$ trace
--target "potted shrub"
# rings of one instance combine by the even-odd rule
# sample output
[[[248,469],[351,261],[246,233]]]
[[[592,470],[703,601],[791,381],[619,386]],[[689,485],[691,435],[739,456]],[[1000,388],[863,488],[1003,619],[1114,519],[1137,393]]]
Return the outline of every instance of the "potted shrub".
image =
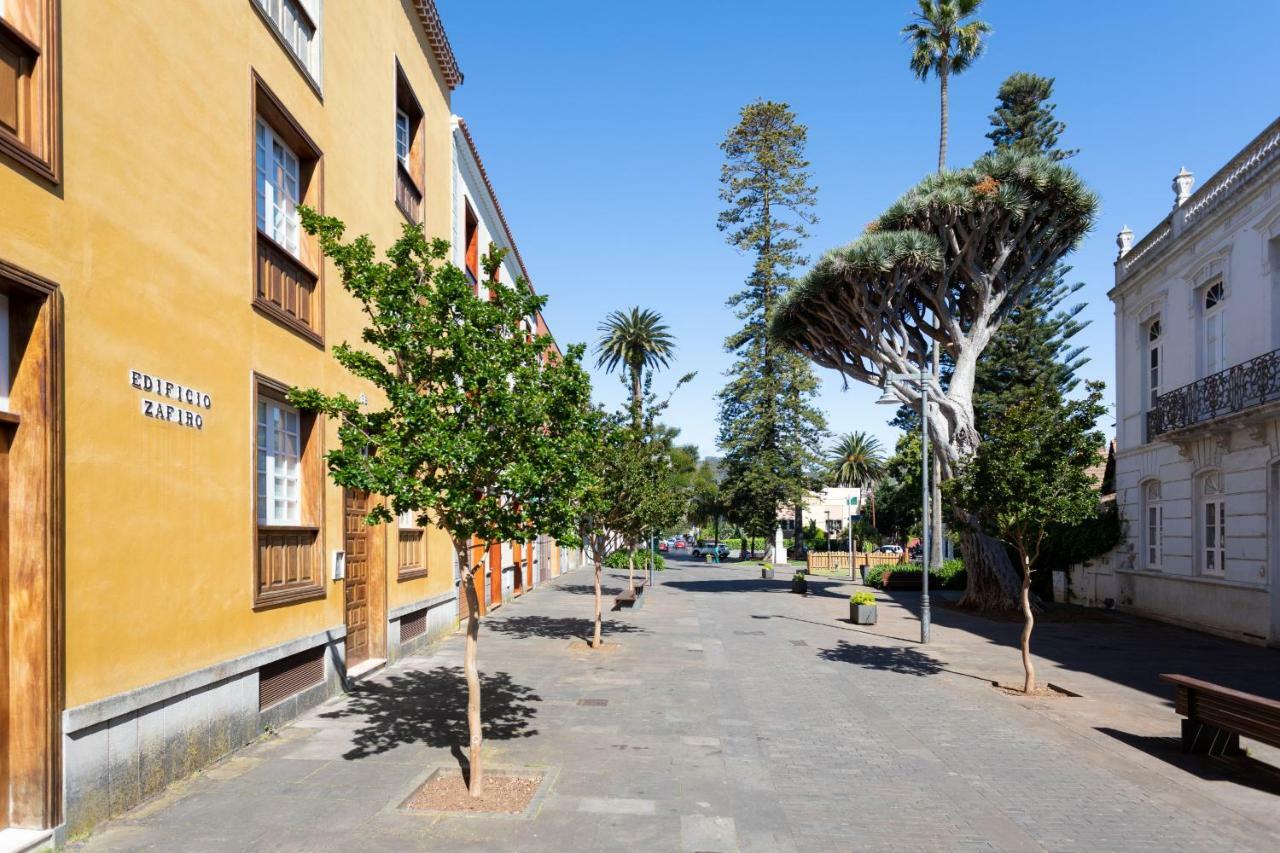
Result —
[[[775,571],[771,563],[762,563],[761,573],[762,579],[773,579],[775,576]]]
[[[875,625],[877,621],[877,605],[875,595],[869,592],[859,591],[850,596],[850,621],[855,624],[862,625]]]
[[[807,579],[803,571],[796,571],[792,577],[791,592],[799,594],[807,594]]]

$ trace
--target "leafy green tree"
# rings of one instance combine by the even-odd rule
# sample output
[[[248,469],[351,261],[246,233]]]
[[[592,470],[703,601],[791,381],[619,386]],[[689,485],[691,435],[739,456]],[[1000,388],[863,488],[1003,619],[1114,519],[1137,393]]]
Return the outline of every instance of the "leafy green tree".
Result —
[[[767,329],[777,306],[793,284],[792,271],[807,261],[800,253],[801,240],[807,236],[806,226],[817,221],[812,209],[817,198],[804,152],[807,131],[786,103],[756,101],[742,108],[740,118],[720,146],[726,159],[722,167],[720,199],[729,206],[720,213],[717,225],[732,246],[755,257],[745,288],[727,300],[745,325],[725,340],[726,349],[736,357],[727,384],[720,393],[719,442],[725,451],[723,462],[725,497],[733,508],[735,519],[752,534],[768,536],[775,526],[779,507],[788,503],[799,505],[805,492],[814,485],[820,460],[816,452],[826,428],[823,416],[814,404],[818,386],[809,364],[799,355],[771,340]]]
[[[918,427],[916,431],[905,433],[899,437],[894,454],[886,461],[881,485],[877,488],[878,516],[876,529],[896,541],[904,541],[919,527],[921,520],[922,500],[921,480],[922,474],[920,437]]]
[[[912,23],[903,28],[902,33],[912,49],[910,68],[923,83],[932,73],[938,78],[940,87],[940,132],[938,172],[946,168],[949,115],[949,82],[951,76],[965,72],[985,49],[984,37],[992,32],[990,25],[980,20],[967,20],[977,13],[983,0],[918,0],[918,7]]]
[[[646,487],[647,477],[636,449],[635,433],[628,416],[606,413],[597,409],[592,412],[588,431],[589,441],[584,458],[587,471],[579,507],[581,539],[594,567],[594,620],[592,648],[599,649],[602,644],[602,605],[601,576],[604,563],[613,552],[626,547],[625,532],[635,524],[636,508]]]
[[[381,261],[367,235],[345,242],[343,222],[302,207],[302,224],[341,273],[343,286],[363,307],[368,319],[359,344],[341,343],[332,350],[339,365],[379,389],[383,400],[366,404],[345,395],[295,389],[289,395],[294,405],[332,417],[338,424],[339,445],[325,455],[334,482],[387,498],[369,511],[368,523],[390,522],[400,513],[411,512],[442,527],[452,540],[472,614],[480,609],[472,577],[482,566],[471,561],[473,539],[488,542],[522,539],[533,529],[571,545],[577,543],[577,505],[586,483],[585,459],[589,448],[590,381],[581,364],[584,347],[569,347],[563,357],[548,357],[555,344],[548,335],[527,335],[524,320],[541,312],[544,302],[523,280],[510,287],[492,278],[502,253],[491,253],[485,260],[491,299],[478,299],[464,272],[446,261],[449,245],[443,240],[428,242],[420,230],[407,225]],[[481,701],[477,659],[479,619],[468,622],[464,661],[468,695],[470,790],[474,797],[483,792]]]
[[[996,149],[1011,148],[1029,154],[1042,153],[1054,160],[1068,159],[1078,153],[1078,149],[1064,150],[1057,148],[1059,138],[1066,128],[1066,124],[1055,117],[1056,104],[1050,102],[1053,92],[1054,79],[1027,72],[1015,72],[1002,83],[997,93],[998,105],[988,119],[993,129],[986,135]]]
[[[659,313],[634,307],[627,311],[613,311],[599,327],[601,334],[596,346],[598,356],[597,365],[610,373],[622,366],[626,367],[630,384],[632,425],[638,429],[642,419],[643,391],[643,378],[645,371],[668,366],[675,349],[675,341]]]
[[[1022,569],[1020,604],[1025,621],[1020,642],[1025,674],[1024,691],[1031,694],[1036,688],[1036,675],[1029,649],[1034,620],[1030,596],[1031,579],[1041,555],[1050,526],[1077,523],[1096,515],[1099,502],[1098,485],[1086,470],[1095,464],[1105,439],[1094,425],[1104,412],[1101,383],[1090,383],[1085,399],[1061,400],[1052,388],[1041,392],[1048,400],[1030,396],[1005,411],[1003,416],[990,426],[988,437],[949,485],[959,505],[971,507],[979,524],[1018,552]]]

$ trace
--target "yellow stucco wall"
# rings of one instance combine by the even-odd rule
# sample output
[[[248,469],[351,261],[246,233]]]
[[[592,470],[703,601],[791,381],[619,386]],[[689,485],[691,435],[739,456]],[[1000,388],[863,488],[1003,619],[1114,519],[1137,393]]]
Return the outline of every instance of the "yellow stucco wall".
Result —
[[[394,202],[394,68],[398,57],[425,111],[426,227],[430,236],[449,236],[451,147],[448,95],[409,2],[324,3],[323,100],[314,92],[247,0],[188,0],[180,3],[63,3],[63,182],[52,190],[0,160],[0,257],[58,283],[65,305],[65,703],[73,707],[344,623],[343,584],[326,579],[325,599],[260,611],[253,610],[252,399],[254,371],[291,384],[373,394],[350,379],[327,353],[251,308],[253,258],[252,68],[323,150],[324,208],[385,247],[404,221]],[[140,369],[206,391],[214,401],[201,432],[143,418],[128,370]],[[393,532],[388,535],[387,607],[421,599],[452,589],[448,541],[438,530],[429,534],[429,577],[397,583]],[[358,337],[361,316],[330,264],[324,282],[326,347]],[[342,548],[341,491],[326,483],[323,543],[326,571],[331,550]],[[337,442],[330,425],[325,446]]]

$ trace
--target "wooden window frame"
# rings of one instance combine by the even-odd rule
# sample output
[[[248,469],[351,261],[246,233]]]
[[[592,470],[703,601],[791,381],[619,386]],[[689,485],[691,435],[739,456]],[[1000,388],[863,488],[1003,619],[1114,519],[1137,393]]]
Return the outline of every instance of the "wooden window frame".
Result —
[[[294,51],[277,24],[259,4],[257,0],[249,0],[250,5],[266,26],[268,30],[319,100],[323,101],[323,65],[324,53],[323,48],[324,32],[321,20],[315,20],[302,3],[295,3],[303,16],[313,27],[315,31],[316,70],[314,74]],[[323,19],[323,8],[320,8],[320,18]]]
[[[469,277],[475,291],[478,295],[480,288],[478,247],[480,226],[479,219],[468,200],[464,198],[464,270]]]
[[[411,224],[422,226],[424,220],[425,198],[425,112],[408,79],[400,62],[395,59],[395,101],[397,114],[396,143],[398,147],[398,116],[402,113],[407,117],[409,125],[409,155],[407,164],[396,154],[395,172],[396,176],[395,195],[397,207]]]
[[[401,582],[426,577],[428,573],[428,564],[426,552],[426,527],[419,525],[405,527],[398,517],[397,522],[397,581]],[[416,563],[403,563],[403,553],[406,542],[416,539],[416,547],[420,562]]]
[[[297,525],[271,525],[261,523],[258,512],[259,494],[258,486],[257,415],[260,399],[265,398],[284,403],[290,386],[255,372],[253,376],[253,391],[250,417],[251,441],[251,508],[253,528],[253,608],[260,609],[326,597],[326,574],[324,562],[324,520],[323,419],[315,413],[300,411],[299,428],[300,433],[301,469],[299,492],[301,522]],[[270,582],[263,577],[263,553],[271,534],[311,536],[313,540],[308,547],[315,572],[308,581],[271,588]]]
[[[16,133],[0,126],[0,153],[39,177],[55,185],[60,184],[62,176],[61,149],[60,20],[61,0],[25,0],[37,12],[28,33],[10,21],[0,17],[0,44],[15,55],[24,57],[25,72],[19,73],[19,112],[26,111],[25,123]]]
[[[251,295],[252,303],[256,310],[319,347],[324,348],[324,265],[315,238],[302,231],[299,235],[299,254],[295,255],[258,228],[256,148],[259,118],[289,146],[299,161],[299,204],[307,204],[323,214],[323,155],[319,147],[254,70],[252,74],[252,115],[250,124],[251,184],[250,196],[254,267]],[[287,308],[289,300],[286,289],[296,291],[295,304],[299,304],[304,297],[309,300],[307,315],[312,319],[308,322]],[[281,303],[272,299],[270,281],[277,274],[280,282]]]

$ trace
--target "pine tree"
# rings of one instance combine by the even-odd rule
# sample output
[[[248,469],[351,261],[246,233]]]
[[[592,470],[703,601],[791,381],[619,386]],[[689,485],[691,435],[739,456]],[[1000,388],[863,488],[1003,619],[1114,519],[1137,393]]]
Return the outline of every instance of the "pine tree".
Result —
[[[1089,324],[1076,319],[1085,306],[1084,302],[1062,307],[1064,301],[1083,287],[1085,282],[1067,283],[1070,266],[1059,264],[1016,305],[993,339],[978,366],[975,384],[975,419],[978,430],[985,434],[1003,413],[1033,391],[1041,399],[1063,399],[1078,386],[1077,370],[1089,361],[1082,348],[1069,342]],[[997,94],[998,104],[990,119],[992,130],[987,135],[997,150],[1009,149],[1028,154],[1042,154],[1057,162],[1074,155],[1078,150],[1062,150],[1056,146],[1067,125],[1053,114],[1057,105],[1051,103],[1054,79],[1026,72],[1015,72],[1003,82]],[[1057,396],[1044,396],[1052,390]]]
[[[730,130],[721,146],[726,158],[721,175],[721,199],[729,205],[719,216],[717,224],[731,245],[756,257],[745,288],[726,301],[745,325],[725,340],[726,350],[736,355],[727,386],[720,392],[719,443],[724,449],[725,495],[735,518],[754,535],[768,535],[775,525],[778,507],[789,502],[799,504],[804,493],[816,482],[826,421],[813,402],[819,385],[806,359],[769,339],[768,325],[779,301],[793,285],[792,271],[807,262],[800,252],[800,241],[808,235],[805,226],[817,222],[812,210],[817,196],[804,154],[807,133],[787,104],[759,100],[742,108],[739,123]]]
[[[1015,72],[1004,81],[997,93],[998,103],[995,112],[988,118],[993,129],[986,135],[996,149],[1013,148],[1023,153],[1042,153],[1054,160],[1068,159],[1078,153],[1078,149],[1062,150],[1057,148],[1058,139],[1066,127],[1065,123],[1056,119],[1054,115],[1056,104],[1048,102],[1052,95],[1054,79],[1026,72]]]

